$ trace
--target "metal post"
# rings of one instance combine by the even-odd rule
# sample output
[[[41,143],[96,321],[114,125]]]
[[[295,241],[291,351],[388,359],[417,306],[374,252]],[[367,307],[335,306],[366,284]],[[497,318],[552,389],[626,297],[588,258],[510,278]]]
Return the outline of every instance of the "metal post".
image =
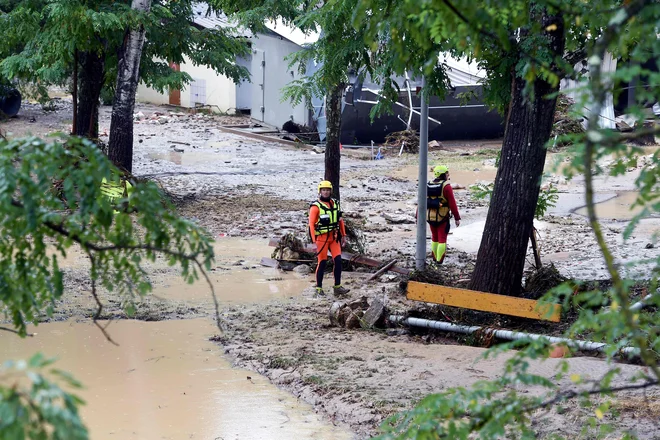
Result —
[[[416,257],[416,270],[422,270],[425,268],[426,246],[426,193],[428,160],[427,156],[428,148],[428,101],[425,96],[425,77],[422,77],[422,91],[421,102],[419,160],[418,187],[418,203]]]

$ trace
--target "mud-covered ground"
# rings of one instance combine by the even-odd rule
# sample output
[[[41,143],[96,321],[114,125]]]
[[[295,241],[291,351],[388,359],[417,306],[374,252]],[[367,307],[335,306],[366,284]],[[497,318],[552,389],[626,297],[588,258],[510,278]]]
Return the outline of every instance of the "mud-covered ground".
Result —
[[[237,365],[253,369],[308,402],[334,422],[349,425],[359,439],[375,434],[380,423],[389,415],[412,406],[425,395],[495,377],[502,372],[502,359],[476,361],[484,349],[464,345],[471,341],[440,333],[410,332],[404,329],[350,330],[331,326],[328,313],[335,299],[329,294],[332,278],[326,278],[328,296],[314,297],[312,276],[301,271],[299,289],[271,301],[223,303],[220,311],[224,328],[217,340]],[[274,142],[260,141],[224,132],[220,126],[247,123],[243,117],[192,115],[175,108],[140,105],[135,109],[146,117],[135,124],[134,174],[157,180],[171,196],[181,214],[198,222],[216,236],[218,249],[226,238],[239,237],[266,243],[267,239],[291,232],[305,239],[308,203],[315,198],[316,184],[323,177],[324,156],[307,147],[291,147]],[[397,259],[399,266],[413,267],[415,246],[416,157],[386,150],[384,160],[370,161],[368,149],[346,149],[342,158],[342,206],[350,219],[363,227],[368,256],[384,261]],[[441,271],[454,284],[464,283],[473,268],[487,210],[486,202],[471,200],[467,186],[478,181],[492,181],[498,142],[447,142],[442,149],[430,152],[429,163],[446,163],[452,171],[453,185],[463,219],[460,228],[453,228],[448,240],[449,252]],[[537,225],[544,262],[553,262],[561,274],[574,279],[605,280],[604,263],[580,208],[584,203],[584,192],[579,178],[569,182],[552,172],[550,165],[557,155],[548,158],[547,181],[559,186],[559,204]],[[628,207],[615,205],[602,211],[607,218],[602,222],[616,259],[623,263],[657,257],[656,235],[660,227],[660,218],[643,219],[633,237],[625,242],[621,235],[630,217]],[[366,281],[372,270],[345,272],[344,285],[352,290],[346,302],[365,296],[369,302],[379,298],[395,315],[426,307],[406,300],[400,285],[402,278],[391,271],[376,281]],[[56,309],[53,319],[90,318],[96,309],[90,300],[85,258],[75,256],[65,265],[67,294]],[[24,105],[19,117],[2,123],[1,128],[15,137],[29,132],[40,135],[67,128],[71,121],[71,103],[65,99],[56,101],[57,111],[44,112],[38,105]],[[143,300],[137,308],[137,318],[149,320],[190,318],[214,314],[209,301],[180,297],[175,300],[156,296]],[[660,410],[641,394],[614,397],[614,405],[622,415],[618,429],[635,428],[641,438],[659,438],[660,430],[654,423]],[[561,411],[538,414],[533,423],[541,439],[555,432],[572,438],[580,433],[591,410],[568,404]],[[631,169],[625,176],[614,179],[596,178],[597,200],[611,203],[631,196],[639,169]],[[259,270],[258,259],[271,256],[265,251],[239,260],[220,259],[213,271]],[[576,357],[569,360],[572,370],[595,379],[605,373],[606,365],[594,357]],[[156,263],[150,275],[155,287],[172,285],[176,270]],[[121,301],[102,292],[106,306],[103,317],[124,318]],[[110,107],[101,107],[100,133],[107,143]],[[532,367],[542,374],[552,375],[558,361],[553,358]],[[627,269],[629,276],[648,277],[649,265],[637,264]],[[622,366],[624,378],[636,373],[636,366]],[[208,288],[201,283],[196,287],[202,292]],[[240,294],[240,284],[230,287]]]

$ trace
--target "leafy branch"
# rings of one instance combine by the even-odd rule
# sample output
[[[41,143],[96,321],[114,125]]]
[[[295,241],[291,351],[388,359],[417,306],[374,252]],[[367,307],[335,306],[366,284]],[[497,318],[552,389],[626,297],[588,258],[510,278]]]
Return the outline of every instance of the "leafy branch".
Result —
[[[640,329],[639,322],[635,317],[635,313],[629,309],[630,304],[628,293],[622,280],[612,254],[606,242],[599,222],[595,212],[593,178],[594,155],[597,146],[607,142],[598,125],[598,121],[606,98],[607,90],[605,86],[601,64],[609,47],[617,39],[625,24],[635,19],[637,15],[646,7],[654,3],[652,0],[640,0],[630,2],[618,11],[596,41],[592,55],[589,59],[592,90],[595,103],[590,109],[585,140],[584,168],[587,209],[589,221],[606,263],[607,270],[611,276],[616,300],[615,308],[620,310],[633,339],[640,350],[640,356],[643,361],[653,372],[656,378],[660,379],[660,369],[655,361],[655,356],[649,349],[647,340]],[[639,132],[631,134],[630,139],[633,135],[640,136]]]

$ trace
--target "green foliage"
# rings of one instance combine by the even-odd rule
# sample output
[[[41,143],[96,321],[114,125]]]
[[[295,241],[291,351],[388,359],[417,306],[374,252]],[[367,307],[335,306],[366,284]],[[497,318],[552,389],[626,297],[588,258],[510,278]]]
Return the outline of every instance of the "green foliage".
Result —
[[[660,379],[657,354],[660,343],[656,326],[658,320],[660,255],[629,265],[647,269],[642,276],[647,280],[649,297],[644,300],[649,307],[641,311],[630,309],[631,304],[640,299],[618,272],[622,268],[610,252],[594,210],[593,177],[599,174],[622,175],[633,165],[641,169],[635,184],[639,193],[636,205],[643,209],[627,226],[623,238],[630,237],[641,218],[660,213],[660,156],[657,152],[641,161],[642,152],[629,143],[644,134],[658,134],[657,125],[624,134],[598,127],[599,113],[613,84],[628,82],[637,75],[648,80],[649,87],[640,89],[636,96],[637,102],[626,110],[642,128],[645,107],[660,99],[659,74],[644,67],[649,59],[656,58],[660,52],[660,39],[647,37],[657,34],[657,24],[660,19],[660,4],[654,1],[634,0],[630,2],[608,1],[597,4],[570,0],[528,2],[489,0],[480,3],[478,8],[466,0],[435,2],[368,0],[361,3],[355,21],[368,23],[368,36],[375,50],[387,34],[390,63],[394,72],[418,68],[432,76],[439,51],[477,61],[487,72],[484,95],[489,103],[502,111],[507,110],[510,95],[511,71],[527,81],[526,93],[532,98],[534,80],[542,79],[554,85],[563,77],[577,80],[575,108],[580,110],[589,124],[587,130],[558,136],[558,142],[571,143],[572,162],[564,170],[567,176],[584,175],[590,225],[607,265],[611,287],[604,290],[583,289],[575,284],[565,284],[548,293],[543,302],[561,302],[563,309],[578,313],[578,318],[565,333],[567,337],[588,339],[605,343],[609,372],[601,378],[586,379],[569,371],[568,364],[563,362],[552,379],[529,374],[532,361],[548,357],[549,342],[541,340],[522,340],[497,346],[488,356],[516,348],[501,378],[429,396],[412,409],[387,420],[381,438],[461,439],[476,438],[537,438],[533,422],[541,408],[581,408],[575,417],[583,422],[583,435],[588,438],[604,438],[612,431],[625,438],[634,438],[636,433],[612,424],[617,416],[606,398],[626,389],[657,387]],[[560,57],[552,57],[547,36],[553,29],[543,28],[542,16],[558,13],[565,28],[566,52]],[[614,360],[626,346],[646,369],[633,379],[622,375]],[[608,51],[629,64],[620,64],[615,72],[601,72],[599,66]],[[536,216],[540,215],[557,201],[556,189],[552,188],[540,196]],[[582,59],[588,60],[589,78],[573,66]],[[478,196],[485,197],[493,190],[484,185],[470,188]],[[526,393],[532,386],[535,393]]]
[[[159,253],[167,257],[171,265],[180,264],[184,278],[190,282],[196,280],[201,269],[208,268],[213,258],[211,242],[203,230],[187,220],[180,218],[163,199],[157,186],[151,182],[135,183],[133,192],[113,206],[100,192],[101,180],[118,181],[119,173],[98,148],[88,141],[70,137],[47,142],[34,138],[0,141],[0,256],[0,299],[5,317],[10,319],[19,332],[24,336],[27,323],[38,321],[41,314],[52,313],[54,303],[63,293],[62,271],[57,258],[66,256],[67,250],[76,244],[90,257],[93,288],[98,284],[118,294],[126,307],[130,308],[136,296],[150,292],[151,286],[143,266],[143,261],[153,261]]]
[[[167,88],[179,88],[193,80],[187,73],[173,71],[168,62],[182,63],[186,57],[195,65],[208,67],[236,81],[248,78],[248,72],[244,67],[236,65],[235,57],[250,53],[246,38],[238,37],[235,28],[211,29],[200,29],[193,25],[193,2],[188,0],[181,2],[154,1],[150,13],[144,14],[132,10],[129,3],[95,0],[91,2],[69,1],[20,0],[2,2],[0,9],[0,75],[33,86],[38,85],[43,88],[25,87],[25,91],[45,93],[43,87],[51,84],[64,85],[72,75],[75,52],[93,52],[105,54],[105,84],[112,90],[116,82],[118,56],[127,26],[145,25],[146,37],[140,69],[140,80],[162,92]]]
[[[84,440],[88,438],[88,433],[82,422],[78,413],[78,407],[84,403],[81,399],[65,391],[53,381],[48,379],[44,371],[47,367],[51,366],[54,360],[44,358],[39,352],[27,361],[7,361],[0,370],[0,374],[6,381],[13,380],[13,385],[9,386],[0,385],[0,438],[8,440],[21,440],[25,439],[44,440]],[[81,388],[80,384],[67,373],[56,369],[50,369],[47,373],[68,387]]]
[[[555,206],[558,199],[558,189],[553,185],[551,184],[546,187],[540,189],[539,195],[535,211],[535,218],[542,219],[546,214],[548,209]],[[469,187],[471,197],[475,200],[489,199],[493,193],[494,187],[493,183],[484,184],[482,183],[478,183]]]
[[[547,187],[541,188],[535,211],[535,218],[540,219],[544,217],[548,209],[556,206],[556,203],[559,197],[558,194],[558,189],[554,185],[550,184]]]

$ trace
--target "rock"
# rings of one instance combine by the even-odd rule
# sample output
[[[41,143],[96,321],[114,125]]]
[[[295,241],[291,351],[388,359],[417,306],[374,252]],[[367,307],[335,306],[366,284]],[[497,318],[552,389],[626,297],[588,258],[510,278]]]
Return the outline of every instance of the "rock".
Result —
[[[359,299],[351,301],[353,302],[348,303],[348,307],[352,310],[363,309],[367,309],[369,308],[369,304],[366,296],[363,296]]]
[[[361,327],[361,317],[364,313],[362,309],[358,308],[358,309],[350,311],[350,313],[347,317],[345,323],[345,328],[350,329],[355,329]]]
[[[645,249],[653,249],[655,247],[653,243],[647,243],[645,247]]]
[[[352,311],[349,307],[345,306],[341,308],[337,314],[337,321],[340,327],[345,327],[346,323],[347,320],[352,313]]]
[[[314,146],[312,149],[313,152],[317,154],[324,154],[325,150],[323,148]]]
[[[388,223],[393,224],[413,224],[415,223],[415,219],[410,216],[406,215],[393,215],[386,213],[382,214],[382,215]]]
[[[299,274],[304,275],[308,275],[311,271],[310,267],[306,265],[302,264],[295,267],[294,267],[293,271]]]
[[[158,121],[159,124],[163,125],[169,122],[169,118],[168,118],[164,116],[160,116],[157,121]]]
[[[336,326],[343,327],[343,323],[340,323],[340,313],[342,309],[346,308],[346,304],[342,302],[334,302],[331,307],[328,314],[331,326]],[[344,322],[345,324],[345,317]]]
[[[134,120],[136,120],[140,121],[144,119],[145,119],[145,117],[144,113],[140,112],[136,113],[135,113],[133,117],[134,117]]]
[[[434,140],[428,143],[428,148],[429,150],[433,149],[437,149],[442,148],[444,147],[442,143],[437,141],[438,140]]]
[[[297,252],[295,252],[288,248],[285,248],[282,254],[282,258],[288,260],[296,260],[300,258],[300,254]]]
[[[492,166],[494,167],[496,163],[496,159],[487,159],[482,162],[482,165],[487,166]]]
[[[384,327],[385,319],[388,311],[384,304],[378,299],[374,299],[365,314],[362,320],[361,325],[365,328]]]

